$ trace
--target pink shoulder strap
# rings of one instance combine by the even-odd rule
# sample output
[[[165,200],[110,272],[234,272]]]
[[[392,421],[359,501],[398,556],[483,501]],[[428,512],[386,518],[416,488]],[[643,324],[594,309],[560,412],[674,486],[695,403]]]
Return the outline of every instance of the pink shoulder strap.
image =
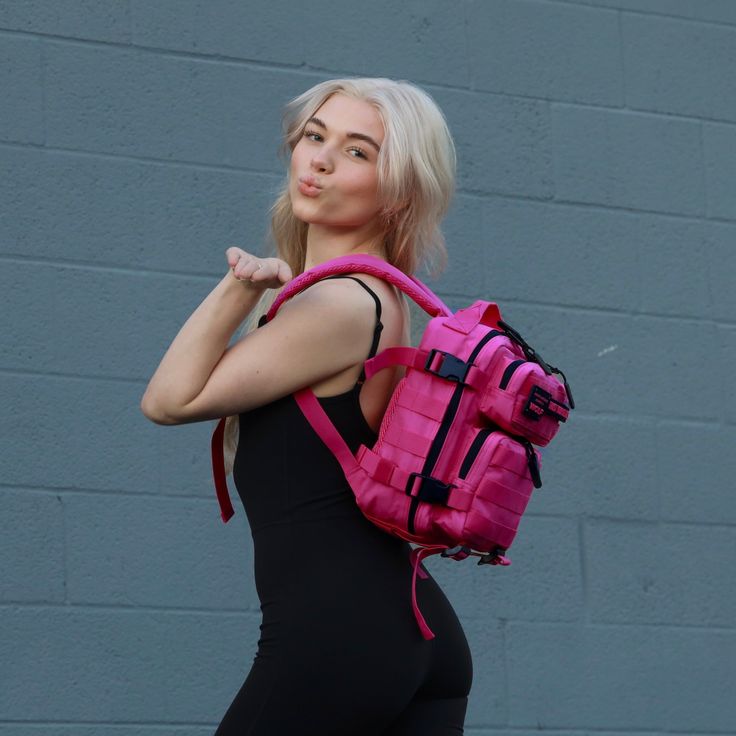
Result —
[[[271,320],[283,303],[318,280],[334,274],[351,273],[366,273],[382,278],[400,289],[431,316],[452,315],[452,311],[425,285],[418,279],[412,276],[408,276],[398,269],[377,257],[366,254],[341,256],[309,269],[298,276],[284,286],[269,310],[266,319]]]

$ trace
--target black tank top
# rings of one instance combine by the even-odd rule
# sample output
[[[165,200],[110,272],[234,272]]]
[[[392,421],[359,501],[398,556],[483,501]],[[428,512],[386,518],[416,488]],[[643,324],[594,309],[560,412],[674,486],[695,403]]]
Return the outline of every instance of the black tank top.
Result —
[[[239,415],[239,437],[233,472],[233,476],[253,533],[269,525],[339,516],[355,516],[359,511],[340,465],[306,420],[293,397],[290,395]],[[363,370],[357,382],[348,392],[317,399],[352,451],[356,452],[362,443],[372,447],[377,437],[362,413],[359,398],[365,375]],[[380,299],[364,282],[356,277],[338,275],[327,278],[349,278],[357,282],[373,297],[376,308],[376,324],[368,359],[376,354],[382,328]]]

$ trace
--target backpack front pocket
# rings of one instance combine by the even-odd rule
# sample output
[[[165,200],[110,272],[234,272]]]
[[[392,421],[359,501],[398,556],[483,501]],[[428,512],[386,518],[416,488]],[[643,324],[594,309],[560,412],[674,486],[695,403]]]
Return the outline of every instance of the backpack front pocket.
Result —
[[[566,402],[567,395],[565,386],[552,375],[548,375],[537,363],[522,359],[517,359],[507,362],[493,374],[480,400],[479,408],[483,415],[509,432],[527,438],[536,445],[546,446],[558,431],[561,422],[566,421],[570,408]]]
[[[539,477],[540,455],[529,443],[519,441],[496,427],[489,427],[476,430],[458,470],[457,477],[453,483],[457,488],[473,493],[472,504],[466,513],[465,528],[467,543],[475,549],[486,551],[497,547],[508,548],[516,535],[520,519],[525,510],[535,486],[542,485]]]

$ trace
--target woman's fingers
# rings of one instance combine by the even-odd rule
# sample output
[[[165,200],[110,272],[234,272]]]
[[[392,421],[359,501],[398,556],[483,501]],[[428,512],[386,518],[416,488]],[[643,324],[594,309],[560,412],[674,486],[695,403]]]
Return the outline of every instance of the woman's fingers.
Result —
[[[277,273],[280,284],[285,284],[293,278],[292,272],[290,267],[285,261],[278,259],[278,268]]]
[[[291,270],[286,262],[277,258],[266,258],[259,261],[259,267],[252,275],[252,280],[257,283],[266,285],[269,288],[278,288],[291,279]]]
[[[236,266],[240,258],[245,257],[252,257],[240,248],[233,246],[226,249],[225,255],[228,265],[232,268]]]
[[[240,280],[261,288],[278,288],[292,278],[291,270],[286,262],[278,258],[259,258],[248,253],[237,247],[231,247],[226,250],[226,256],[228,264],[233,270],[234,276]]]

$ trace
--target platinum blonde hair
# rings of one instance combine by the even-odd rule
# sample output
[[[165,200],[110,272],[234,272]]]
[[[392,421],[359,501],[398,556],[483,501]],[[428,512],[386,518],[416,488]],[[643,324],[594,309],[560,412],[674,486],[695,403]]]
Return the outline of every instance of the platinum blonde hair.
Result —
[[[315,85],[286,104],[283,113],[281,154],[286,159],[302,137],[307,122],[330,96],[339,93],[373,104],[384,126],[384,138],[377,160],[378,186],[381,210],[379,215],[384,248],[388,262],[408,274],[413,274],[423,264],[433,273],[441,272],[446,263],[446,247],[440,224],[450,205],[455,188],[456,156],[454,144],[444,115],[428,93],[411,83],[387,78],[343,78],[324,81]],[[294,276],[303,272],[305,263],[308,225],[293,215],[288,189],[288,161],[287,177],[271,209],[270,241],[276,255],[288,263]],[[238,417],[233,415],[226,420],[224,453],[226,473],[231,473],[237,447]],[[247,322],[243,332],[253,329],[258,318],[276,297],[277,290],[268,290]]]

